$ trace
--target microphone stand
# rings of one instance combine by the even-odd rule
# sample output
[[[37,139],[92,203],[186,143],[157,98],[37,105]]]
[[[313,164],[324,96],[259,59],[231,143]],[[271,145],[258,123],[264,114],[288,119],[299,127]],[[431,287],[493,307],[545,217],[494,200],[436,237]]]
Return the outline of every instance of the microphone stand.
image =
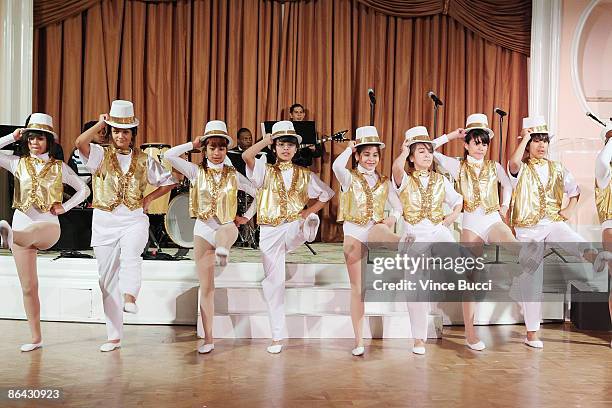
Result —
[[[374,119],[375,105],[375,101],[373,101],[370,97],[370,126],[374,126]]]
[[[499,114],[500,113],[494,112],[499,115],[499,142],[498,161],[501,165],[502,161],[502,156],[503,136],[503,122],[504,116]],[[498,243],[496,246],[495,258],[495,262],[492,263],[496,264],[500,264],[499,258],[500,254],[500,247]]]
[[[437,101],[434,100],[434,129],[433,131],[434,135],[434,139],[437,138],[437,133],[438,115],[439,105]]]

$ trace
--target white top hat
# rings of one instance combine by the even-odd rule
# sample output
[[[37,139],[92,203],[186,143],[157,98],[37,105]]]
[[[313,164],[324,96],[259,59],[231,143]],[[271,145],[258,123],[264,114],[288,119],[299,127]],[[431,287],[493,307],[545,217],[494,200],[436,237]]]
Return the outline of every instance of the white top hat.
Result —
[[[550,133],[544,116],[531,116],[529,117],[523,118],[523,127],[521,128],[531,130],[532,133],[548,134],[549,140],[553,138],[554,135]]]
[[[481,113],[475,113],[468,116],[466,120],[466,124],[465,129],[467,133],[472,130],[479,129],[485,130],[488,134],[490,139],[494,137],[494,132],[489,128],[489,124],[488,119],[486,115]]]
[[[231,148],[233,144],[233,140],[229,135],[227,129],[226,122],[219,120],[213,120],[206,123],[204,131],[204,135],[200,138],[203,145],[207,138],[214,137],[222,137],[226,139],[228,143],[227,149]]]
[[[606,126],[602,131],[600,135],[601,137],[605,144],[606,139],[606,136],[608,132],[612,132],[612,121],[606,123]],[[612,133],[611,136],[612,138]]]
[[[383,149],[385,145],[380,139],[377,130],[375,126],[364,126],[356,129],[356,134],[355,147],[367,145],[379,145]]]
[[[32,113],[29,120],[27,127],[25,128],[25,132],[32,131],[39,131],[53,135],[55,141],[58,142],[58,135],[54,132],[53,127],[52,117],[50,115],[43,113]]]
[[[429,143],[435,147],[434,141],[430,139],[427,128],[423,126],[416,126],[409,129],[405,132],[405,140],[409,142],[408,147],[416,143]]]
[[[108,120],[105,120],[106,123],[111,126],[116,128],[127,129],[135,127],[139,125],[139,120],[134,117],[134,108],[132,102],[123,100],[116,100],[112,102]]]
[[[273,140],[280,137],[289,136],[294,137],[298,140],[298,144],[302,144],[302,137],[296,133],[292,122],[284,120],[285,121],[279,121],[273,124],[272,131],[272,138]]]

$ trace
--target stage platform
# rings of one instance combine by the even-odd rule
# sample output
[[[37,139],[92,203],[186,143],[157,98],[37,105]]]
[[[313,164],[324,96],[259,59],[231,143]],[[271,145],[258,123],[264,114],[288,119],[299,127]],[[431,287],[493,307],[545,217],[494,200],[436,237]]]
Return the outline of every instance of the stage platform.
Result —
[[[342,244],[316,243],[311,246],[318,254],[313,256],[305,246],[288,255],[286,273],[286,309],[289,338],[353,338],[353,332],[349,312],[350,286],[342,251]],[[264,276],[259,250],[247,248],[232,248],[229,265],[222,269],[217,267],[215,277],[215,338],[266,338],[270,336],[268,317],[260,283]],[[104,318],[95,259],[80,259],[58,258],[58,252],[44,252],[39,256],[38,267],[42,320],[103,323]],[[126,324],[196,325],[198,311],[198,279],[190,252],[187,260],[174,261],[144,260],[143,281],[138,301],[140,312],[136,315],[125,314]],[[388,303],[367,303],[364,337],[376,338],[411,338],[409,321],[405,302]],[[25,319],[21,296],[21,290],[13,260],[8,251],[2,250],[0,254],[0,318]],[[523,321],[518,305],[511,303],[482,302],[477,305],[476,323],[481,325],[496,324],[515,324]],[[432,303],[429,323],[428,338],[440,338],[443,334],[443,325],[462,324],[461,303]],[[568,300],[563,287],[559,287],[557,293],[545,293],[547,300],[543,305],[543,319],[553,321],[563,321],[567,315],[566,305]],[[561,265],[570,272],[584,275],[584,280],[594,279],[593,272],[576,262]],[[489,266],[489,273],[496,276],[508,276],[508,269],[517,265],[500,263]],[[177,249],[163,249],[165,253],[174,254]],[[489,259],[494,259],[494,251],[486,253]],[[82,251],[92,255],[93,251]]]

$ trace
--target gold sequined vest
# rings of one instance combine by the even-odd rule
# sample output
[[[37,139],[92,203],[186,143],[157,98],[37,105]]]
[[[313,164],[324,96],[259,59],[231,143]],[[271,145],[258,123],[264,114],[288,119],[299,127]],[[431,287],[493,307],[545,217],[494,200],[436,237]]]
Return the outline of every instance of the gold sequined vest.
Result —
[[[522,164],[519,173],[517,184],[513,191],[511,206],[511,222],[513,227],[530,227],[536,225],[541,219],[548,218],[553,221],[563,221],[564,219],[559,213],[561,207],[564,191],[563,168],[561,163],[552,161],[546,160],[548,167],[548,181],[546,186],[543,186],[535,168],[534,161],[530,160],[527,164]]]
[[[13,208],[26,212],[33,206],[41,212],[48,212],[55,203],[62,203],[63,197],[62,166],[62,161],[50,158],[43,166],[39,174],[36,173],[35,164],[39,159],[29,156],[20,159],[16,170],[14,174],[16,180],[14,191]]]
[[[609,182],[606,187],[602,189],[595,185],[595,201],[598,215],[600,223],[612,219],[612,190]],[[610,164],[611,169],[612,168],[612,164]]]
[[[436,224],[440,223],[444,219],[443,204],[445,197],[445,192],[443,176],[435,172],[429,172],[429,178],[427,188],[423,187],[419,179],[413,171],[408,177],[408,185],[399,195],[403,208],[403,213],[405,221],[410,224],[414,225],[425,219],[427,219]]]
[[[462,160],[458,178],[455,184],[458,192],[463,196],[463,209],[467,212],[473,212],[481,205],[487,215],[500,209],[498,189],[498,181],[496,163],[491,160],[484,160],[478,176],[473,166],[466,160]]]
[[[235,167],[227,166],[223,166],[223,170],[218,170],[210,168],[206,169],[200,165],[198,176],[195,184],[190,187],[190,212],[191,216],[203,220],[207,220],[215,216],[222,225],[231,222],[235,219],[237,211],[237,202],[238,180]],[[220,178],[217,184],[214,177],[215,173],[220,173]]]
[[[352,177],[351,187],[345,192],[340,192],[337,222],[347,221],[360,225],[365,225],[371,220],[378,222],[384,221],[384,211],[389,191],[389,187],[388,178],[384,176],[379,176],[378,180],[374,186],[370,187],[364,176],[357,169],[350,170]]]
[[[290,222],[299,219],[299,214],[304,208],[308,201],[308,186],[311,176],[310,169],[284,162],[271,165],[266,163],[266,168],[263,185],[257,192],[257,220],[258,224],[277,226],[284,222]],[[293,173],[290,187],[287,191],[282,175],[282,169],[293,167]]]
[[[147,169],[147,161],[149,156],[135,147],[132,152],[131,162],[127,172],[123,173],[117,157],[117,151],[113,146],[104,148],[104,157],[100,166],[92,178],[93,194],[93,207],[105,211],[112,211],[122,204],[132,211],[142,207],[145,190],[148,184]]]

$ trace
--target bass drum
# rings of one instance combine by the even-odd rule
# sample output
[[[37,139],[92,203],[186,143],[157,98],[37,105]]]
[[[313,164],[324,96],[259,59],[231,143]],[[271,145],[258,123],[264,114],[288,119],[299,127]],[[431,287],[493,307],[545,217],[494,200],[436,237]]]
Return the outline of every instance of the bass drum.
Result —
[[[167,234],[174,243],[185,248],[194,248],[194,235],[193,231],[196,220],[190,217],[189,208],[189,193],[181,193],[173,198],[170,202],[168,207],[168,211],[165,217],[165,226]]]

